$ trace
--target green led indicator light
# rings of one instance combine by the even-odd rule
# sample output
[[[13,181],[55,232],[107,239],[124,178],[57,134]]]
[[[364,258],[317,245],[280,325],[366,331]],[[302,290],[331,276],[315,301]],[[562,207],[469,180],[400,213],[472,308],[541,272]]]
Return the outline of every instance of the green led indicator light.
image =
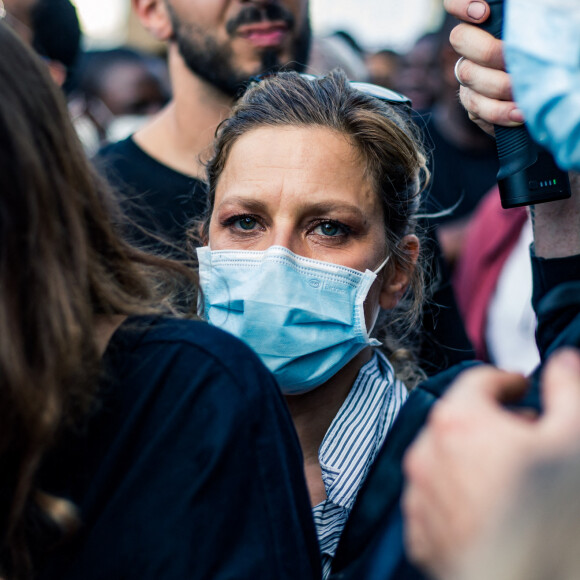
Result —
[[[557,183],[556,179],[554,179],[553,182],[554,185],[558,184]]]

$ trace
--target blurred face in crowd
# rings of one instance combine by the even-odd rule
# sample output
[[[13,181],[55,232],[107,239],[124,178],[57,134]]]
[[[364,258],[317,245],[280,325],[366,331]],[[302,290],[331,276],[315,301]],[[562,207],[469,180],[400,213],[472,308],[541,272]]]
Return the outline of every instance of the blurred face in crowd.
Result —
[[[397,73],[394,78],[395,88],[410,98],[415,109],[424,110],[432,106],[435,101],[439,98],[441,90],[441,72],[439,66],[439,60],[438,49],[439,41],[435,35],[428,35],[418,40],[408,53],[401,56]]]
[[[389,88],[395,87],[395,78],[398,71],[400,56],[392,51],[385,50],[369,55],[365,60],[369,74],[370,82]]]
[[[191,71],[226,93],[233,95],[237,92],[239,85],[255,75],[274,70],[286,65],[292,69],[302,71],[307,60],[311,36],[307,0],[165,0],[173,30],[173,38],[186,64]]]
[[[114,116],[125,115],[148,115],[158,112],[165,104],[167,99],[160,81],[143,65],[131,62],[120,62],[108,70],[101,80],[101,84],[99,97]]]

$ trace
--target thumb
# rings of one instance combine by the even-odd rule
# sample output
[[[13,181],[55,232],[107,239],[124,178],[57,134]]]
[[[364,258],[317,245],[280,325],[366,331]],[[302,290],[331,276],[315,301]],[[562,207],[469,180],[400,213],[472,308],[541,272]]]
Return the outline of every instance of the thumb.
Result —
[[[551,356],[542,375],[542,388],[544,407],[544,413],[541,420],[543,429],[550,432],[554,438],[556,443],[576,442],[580,439],[580,351],[570,348],[565,348]]]
[[[487,19],[489,15],[489,7],[486,2],[484,2],[477,0],[444,0],[444,6],[446,11],[457,18],[467,22],[479,23]]]
[[[487,365],[467,370],[460,374],[449,391],[444,397],[448,399],[460,400],[469,405],[470,409],[476,403],[480,408],[486,405],[491,405],[496,407],[498,403],[516,401],[524,394],[528,384],[522,374],[503,371]]]

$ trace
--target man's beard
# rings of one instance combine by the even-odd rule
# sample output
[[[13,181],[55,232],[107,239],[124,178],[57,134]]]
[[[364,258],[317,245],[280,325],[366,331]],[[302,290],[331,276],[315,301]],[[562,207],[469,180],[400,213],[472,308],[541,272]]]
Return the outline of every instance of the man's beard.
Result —
[[[281,62],[277,49],[263,49],[260,69],[250,73],[236,69],[233,50],[229,44],[220,45],[200,27],[194,24],[186,24],[180,21],[178,16],[168,2],[167,4],[173,27],[173,38],[184,61],[191,72],[202,78],[227,95],[235,97],[251,76],[277,71],[281,69],[302,72],[306,68],[310,48],[311,34],[309,19],[305,19],[302,28],[294,38],[289,62]],[[292,14],[277,5],[268,5],[263,8],[249,6],[240,12],[236,18],[226,24],[226,29],[231,36],[239,26],[265,21],[285,21],[291,33],[296,25]]]

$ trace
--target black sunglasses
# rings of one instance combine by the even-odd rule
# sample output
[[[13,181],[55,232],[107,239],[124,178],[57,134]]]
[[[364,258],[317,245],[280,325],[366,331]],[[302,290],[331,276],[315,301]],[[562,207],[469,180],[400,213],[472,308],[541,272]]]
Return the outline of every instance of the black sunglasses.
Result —
[[[382,86],[376,85],[371,83],[356,81],[348,81],[351,87],[363,93],[378,99],[389,104],[402,106],[406,110],[410,111],[412,107],[412,101],[406,96],[400,93]],[[276,75],[276,73],[266,73],[249,78],[249,86]],[[312,81],[316,81],[325,77],[306,73],[300,73],[300,77]]]

